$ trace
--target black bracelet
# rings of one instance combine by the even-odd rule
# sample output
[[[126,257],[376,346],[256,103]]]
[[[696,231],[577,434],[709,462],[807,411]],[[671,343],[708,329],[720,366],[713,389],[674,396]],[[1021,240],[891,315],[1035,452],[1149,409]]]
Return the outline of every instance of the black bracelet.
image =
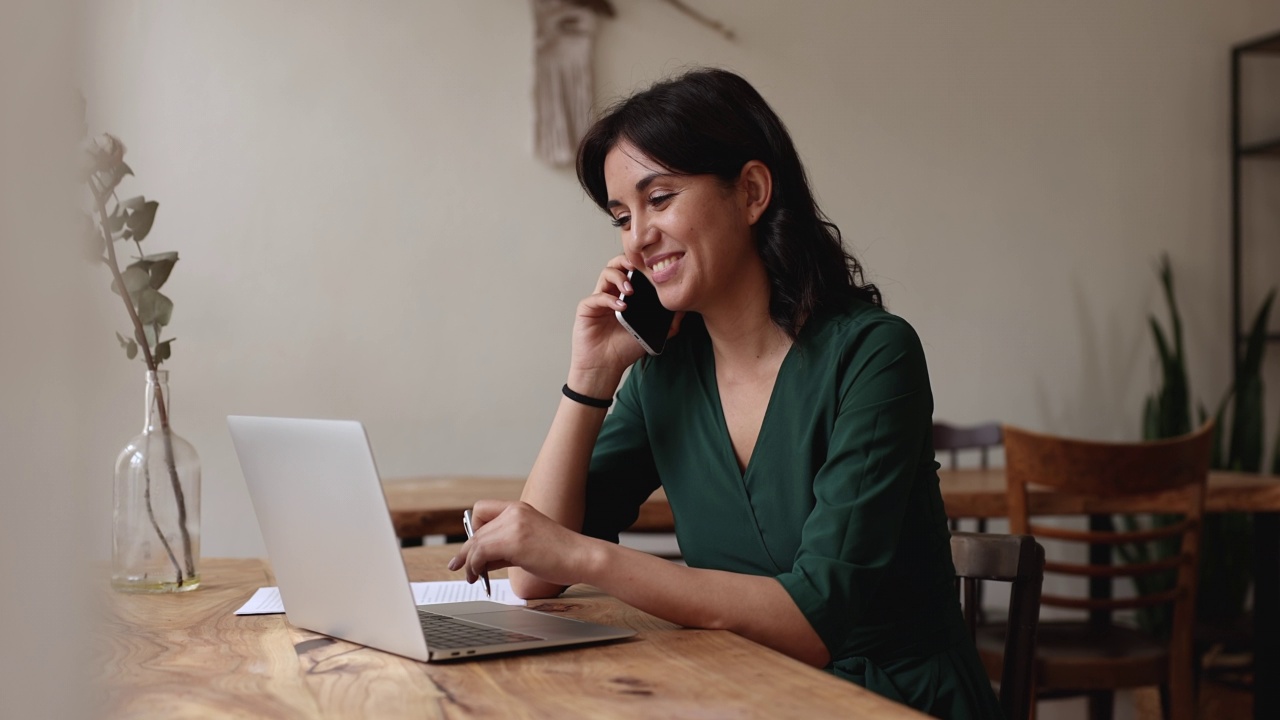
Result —
[[[608,409],[613,402],[612,398],[606,399],[601,399],[583,395],[572,390],[566,383],[562,389],[564,396],[578,403],[596,408],[604,409]]]

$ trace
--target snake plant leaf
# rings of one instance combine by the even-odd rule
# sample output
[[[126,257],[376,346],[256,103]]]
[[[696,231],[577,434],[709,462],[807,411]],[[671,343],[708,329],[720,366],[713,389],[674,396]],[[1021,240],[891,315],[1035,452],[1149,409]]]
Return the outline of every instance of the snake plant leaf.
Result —
[[[1259,373],[1265,347],[1269,314],[1276,292],[1274,288],[1267,296],[1257,314],[1247,340],[1246,351],[1243,361],[1242,373],[1247,375]]]
[[[1179,361],[1183,358],[1182,326],[1176,300],[1170,260],[1167,254],[1162,255],[1160,273],[1161,284],[1170,313],[1174,345]]]
[[[1242,378],[1235,401],[1235,411],[1232,425],[1231,452],[1229,462],[1230,469],[1245,472],[1257,473],[1261,469],[1263,446],[1262,422],[1263,412],[1263,388],[1260,376],[1255,375]]]
[[[1214,423],[1212,435],[1212,445],[1211,468],[1222,468],[1227,466],[1227,450],[1224,445],[1225,441],[1224,422],[1228,405],[1234,394],[1234,387],[1228,389],[1220,403],[1214,416]],[[1200,405],[1200,423],[1202,426],[1207,419],[1207,412],[1203,405]]]
[[[1278,432],[1274,448],[1273,458],[1270,472],[1274,475],[1280,475],[1280,432]]]
[[[1261,366],[1265,347],[1269,314],[1275,295],[1274,290],[1269,293],[1257,314],[1246,342],[1246,351],[1237,370],[1237,383],[1232,424],[1232,434],[1228,464],[1228,468],[1250,472],[1261,471],[1264,438],[1263,423],[1264,388],[1261,372]]]
[[[129,213],[126,221],[126,225],[132,233],[133,239],[140,242],[146,238],[152,226],[159,203],[155,201],[146,201],[142,208]]]
[[[1168,369],[1172,360],[1170,350],[1163,331],[1156,317],[1149,317],[1149,322],[1155,341],[1161,364],[1163,369]]]
[[[1143,436],[1144,440],[1151,440],[1160,439],[1159,432],[1159,409],[1155,395],[1147,397],[1144,404],[1143,419]]]

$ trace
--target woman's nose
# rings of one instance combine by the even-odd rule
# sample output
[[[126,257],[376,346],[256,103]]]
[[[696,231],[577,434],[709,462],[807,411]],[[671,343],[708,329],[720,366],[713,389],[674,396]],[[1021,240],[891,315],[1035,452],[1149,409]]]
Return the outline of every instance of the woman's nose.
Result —
[[[640,256],[645,248],[657,241],[659,237],[658,230],[644,218],[633,216],[630,231],[625,240],[626,247],[623,249],[629,254]]]

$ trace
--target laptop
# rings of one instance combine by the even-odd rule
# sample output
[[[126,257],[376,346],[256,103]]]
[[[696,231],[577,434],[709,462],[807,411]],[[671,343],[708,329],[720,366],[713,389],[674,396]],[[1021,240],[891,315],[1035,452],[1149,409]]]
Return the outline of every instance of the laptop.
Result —
[[[544,648],[602,642],[633,636],[634,632],[493,602],[461,602],[416,606],[365,428],[357,421],[228,416],[228,424],[289,621],[295,626],[424,662],[459,659]]]

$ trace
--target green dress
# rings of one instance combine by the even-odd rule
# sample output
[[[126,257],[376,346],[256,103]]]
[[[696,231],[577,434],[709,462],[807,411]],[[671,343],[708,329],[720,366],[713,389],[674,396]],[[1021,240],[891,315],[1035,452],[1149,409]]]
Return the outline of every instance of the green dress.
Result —
[[[586,534],[612,541],[636,519],[639,505],[661,483],[669,499],[683,556],[689,566],[776,577],[825,643],[833,660],[828,670],[880,694],[939,717],[997,719],[1002,713],[963,621],[955,588],[948,529],[931,444],[932,397],[921,342],[907,322],[867,303],[852,300],[837,311],[816,315],[807,323],[781,365],[759,435],[745,472],[739,470],[722,413],[710,340],[699,317],[690,314],[662,356],[638,361],[623,385],[595,445],[587,487]]]

